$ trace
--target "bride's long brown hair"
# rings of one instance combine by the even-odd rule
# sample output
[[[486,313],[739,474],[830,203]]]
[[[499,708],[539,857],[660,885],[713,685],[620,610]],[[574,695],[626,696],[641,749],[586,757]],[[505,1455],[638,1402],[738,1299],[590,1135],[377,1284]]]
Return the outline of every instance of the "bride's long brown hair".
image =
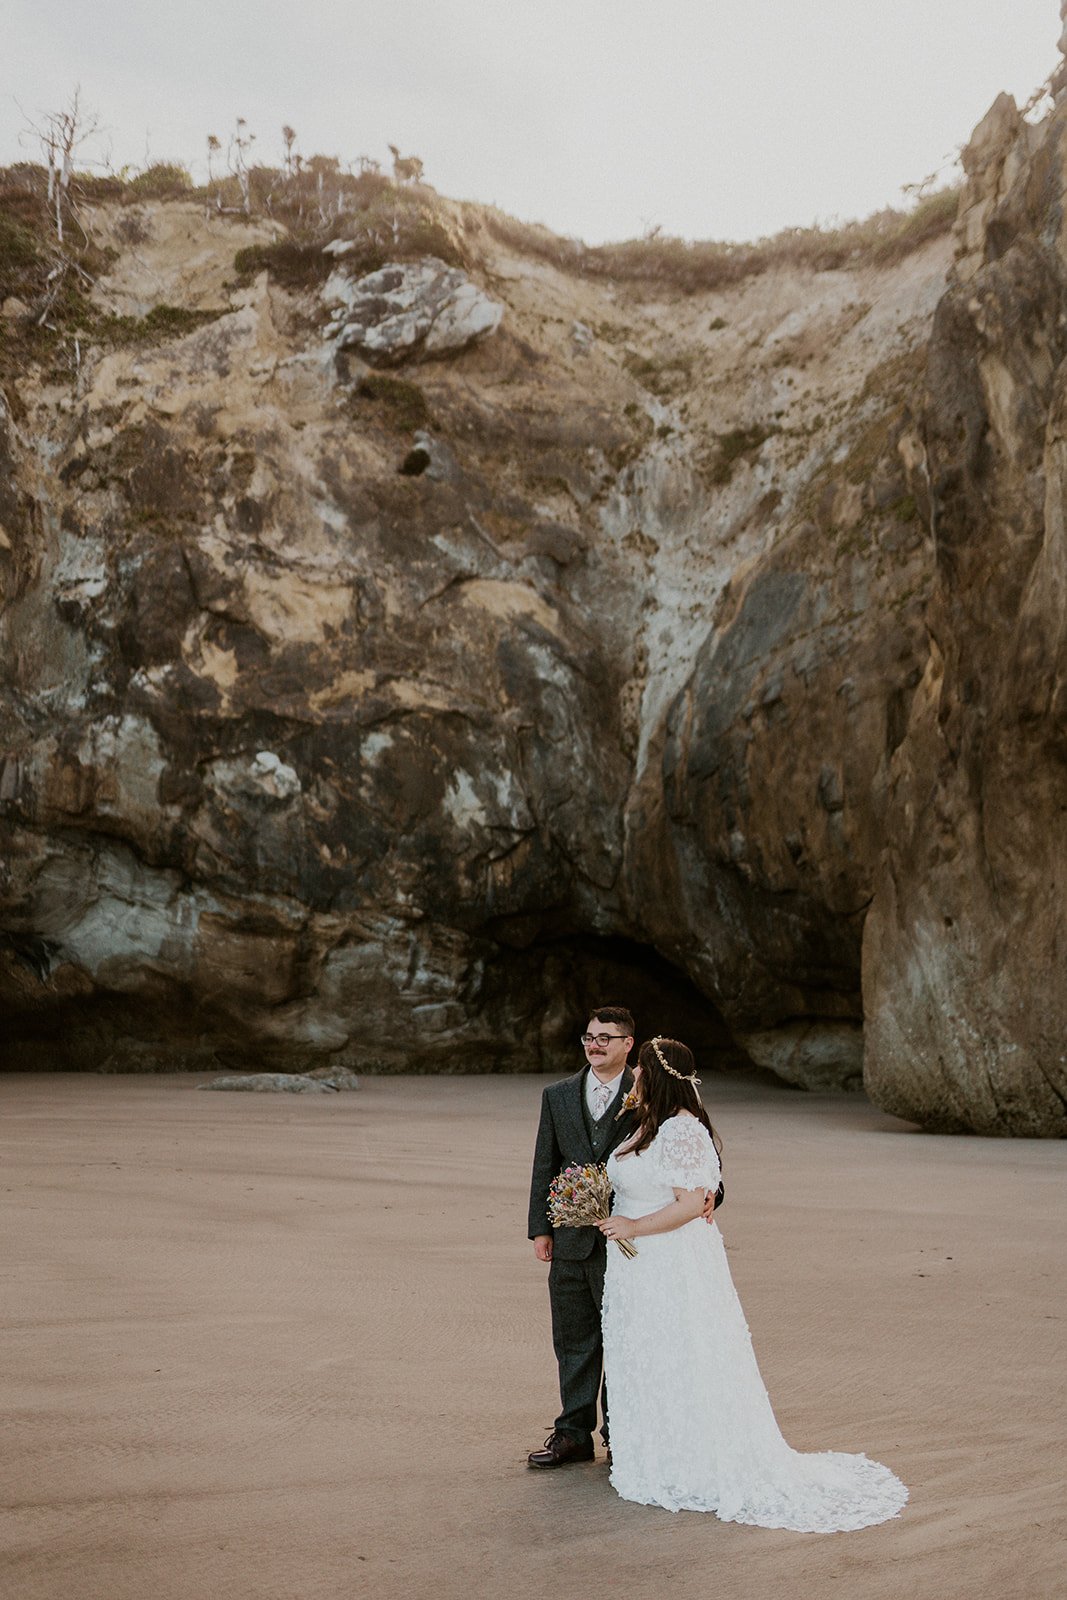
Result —
[[[695,1061],[689,1048],[678,1040],[659,1038],[644,1042],[638,1054],[638,1063],[642,1070],[636,1090],[636,1110],[642,1121],[634,1143],[625,1145],[620,1153],[639,1153],[651,1143],[663,1122],[679,1111],[690,1112],[710,1134],[717,1152],[721,1154],[722,1144],[701,1101],[695,1084],[689,1080],[695,1076]],[[674,1073],[664,1069],[657,1054],[656,1046]]]

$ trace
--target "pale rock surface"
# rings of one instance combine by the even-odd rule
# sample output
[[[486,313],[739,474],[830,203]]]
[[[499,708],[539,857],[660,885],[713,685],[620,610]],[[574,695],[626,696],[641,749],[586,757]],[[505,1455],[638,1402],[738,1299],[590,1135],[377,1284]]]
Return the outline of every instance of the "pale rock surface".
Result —
[[[138,206],[93,206],[86,209],[86,221],[99,243],[117,254],[103,283],[96,287],[97,304],[116,314],[141,318],[157,305],[175,305],[197,310],[229,309],[234,270],[233,255],[239,249],[273,241],[282,231],[271,221],[219,213],[194,201],[175,200],[163,205],[148,203]]]
[[[340,268],[331,274],[321,294],[333,317],[325,333],[338,350],[357,350],[374,366],[394,366],[406,361],[454,355],[497,331],[504,308],[473,283],[465,273],[429,256],[415,263],[389,264],[374,273],[352,279]]]
[[[1038,136],[1023,119],[1011,94],[1001,93],[976,128],[961,157],[967,181],[957,225],[958,244],[955,273],[960,283],[971,279],[982,265],[991,218],[997,207],[1025,169],[1031,150],[1031,140]]]
[[[308,1079],[322,1082],[334,1090],[353,1092],[360,1088],[360,1079],[356,1074],[344,1068],[331,1066],[321,1066],[313,1069],[302,1075]]]

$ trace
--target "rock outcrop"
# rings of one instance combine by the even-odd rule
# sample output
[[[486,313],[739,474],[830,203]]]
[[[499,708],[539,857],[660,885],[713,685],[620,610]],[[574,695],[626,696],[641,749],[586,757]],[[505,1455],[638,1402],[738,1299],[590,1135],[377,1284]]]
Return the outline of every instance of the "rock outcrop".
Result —
[[[385,367],[457,353],[497,331],[504,308],[473,283],[465,273],[431,257],[412,263],[388,265],[370,274],[351,276],[343,269],[346,241],[326,248],[342,263],[327,282],[322,296],[333,317],[325,333],[339,350],[358,350],[371,365]]]
[[[359,1089],[359,1080],[357,1076],[343,1069],[318,1068],[306,1073],[249,1073],[219,1077],[198,1087],[207,1090],[249,1092],[320,1093],[352,1092]]]
[[[268,1073],[248,1073],[250,1074],[225,1076],[199,1086],[203,1090],[285,1093],[307,1093],[330,1094],[335,1092],[329,1084],[300,1074]]]
[[[975,135],[962,202],[957,277],[938,308],[929,348],[922,432],[937,575],[929,606],[930,654],[891,768],[886,830],[865,937],[866,1080],[873,1096],[886,1108],[935,1128],[1030,1135],[1067,1134],[1067,690],[1067,453],[1063,444],[1067,393],[1067,253],[1063,231],[1065,104],[1035,129],[1001,96]]]

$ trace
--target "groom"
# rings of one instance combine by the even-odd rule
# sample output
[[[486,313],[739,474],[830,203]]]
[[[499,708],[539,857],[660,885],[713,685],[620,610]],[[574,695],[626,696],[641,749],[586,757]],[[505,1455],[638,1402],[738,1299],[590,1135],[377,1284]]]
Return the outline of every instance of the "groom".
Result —
[[[626,1059],[634,1043],[634,1018],[624,1006],[600,1006],[593,1011],[582,1039],[588,1066],[544,1090],[532,1172],[528,1231],[538,1260],[550,1264],[549,1289],[554,1347],[559,1369],[561,1412],[543,1448],[528,1455],[529,1467],[545,1469],[593,1459],[599,1389],[604,1444],[608,1445],[607,1395],[602,1380],[601,1306],[606,1266],[606,1240],[594,1227],[565,1228],[552,1235],[547,1218],[549,1184],[565,1166],[600,1164],[637,1129],[634,1112],[618,1113],[634,1080]]]

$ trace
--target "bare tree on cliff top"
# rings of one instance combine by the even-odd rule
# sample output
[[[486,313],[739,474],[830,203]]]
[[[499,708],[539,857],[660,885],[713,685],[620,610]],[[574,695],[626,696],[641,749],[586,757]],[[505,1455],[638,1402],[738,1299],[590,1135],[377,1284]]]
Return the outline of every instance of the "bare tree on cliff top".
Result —
[[[242,198],[242,207],[246,215],[251,214],[251,189],[247,155],[256,136],[252,133],[247,132],[246,118],[237,116],[235,130],[230,139],[228,154],[230,169],[238,183]]]
[[[284,145],[284,163],[286,178],[291,181],[294,176],[301,158],[293,153],[297,136],[296,132],[290,125],[286,124],[281,129]]]
[[[63,244],[65,215],[70,205],[69,193],[76,152],[99,128],[99,120],[96,114],[86,112],[80,103],[80,86],[77,86],[65,108],[43,114],[40,123],[27,119],[27,130],[37,139],[45,159],[48,177],[47,200],[52,213],[58,242]]]

